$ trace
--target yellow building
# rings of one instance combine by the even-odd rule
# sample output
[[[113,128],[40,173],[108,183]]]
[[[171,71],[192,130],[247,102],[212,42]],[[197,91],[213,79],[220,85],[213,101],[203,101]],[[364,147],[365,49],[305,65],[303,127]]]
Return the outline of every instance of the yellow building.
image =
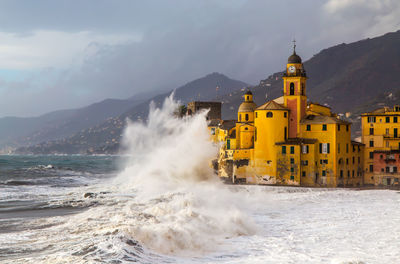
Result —
[[[365,161],[364,166],[365,175],[364,180],[364,184],[375,185],[395,185],[399,184],[400,175],[398,171],[399,164],[400,140],[400,106],[396,106],[392,108],[387,107],[381,108],[369,113],[361,114],[362,124],[362,141],[365,145],[365,150],[364,157]]]
[[[260,184],[268,184],[335,187],[340,186],[361,186],[363,178],[363,144],[351,140],[351,124],[338,118],[328,107],[313,103],[307,103],[306,89],[307,77],[301,59],[296,53],[294,48],[293,54],[289,58],[283,78],[283,96],[267,102],[259,107],[253,102],[252,93],[248,90],[244,95],[244,100],[238,110],[238,117],[235,128],[223,132],[225,136],[223,145],[220,150],[217,166],[219,176],[227,181]]]

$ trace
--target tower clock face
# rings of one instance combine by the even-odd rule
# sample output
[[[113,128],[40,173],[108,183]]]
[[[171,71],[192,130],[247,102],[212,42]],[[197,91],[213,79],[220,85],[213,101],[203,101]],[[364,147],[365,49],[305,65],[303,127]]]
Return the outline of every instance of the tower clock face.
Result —
[[[296,70],[295,65],[294,67],[293,65],[289,67],[288,70],[290,73],[294,73]]]

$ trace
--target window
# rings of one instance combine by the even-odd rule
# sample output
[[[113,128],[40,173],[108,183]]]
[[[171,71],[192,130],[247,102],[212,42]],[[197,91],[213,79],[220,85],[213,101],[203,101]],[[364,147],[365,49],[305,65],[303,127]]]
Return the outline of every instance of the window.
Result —
[[[287,118],[287,112],[284,112],[284,118]]]
[[[302,171],[302,177],[305,177],[306,176],[306,172],[304,171]]]
[[[255,141],[257,141],[257,127],[255,127],[255,129],[254,134],[255,132],[254,137]]]
[[[398,136],[398,129],[396,128],[394,128],[394,138],[397,138]]]
[[[331,153],[330,152],[330,143],[320,143],[319,146],[320,153],[325,154]]]
[[[385,120],[386,123],[390,123],[390,117],[386,117]]]
[[[340,178],[343,178],[343,170],[340,170]]]
[[[286,154],[286,146],[282,146],[282,154]]]
[[[294,146],[291,146],[290,149],[290,154],[294,154],[295,153],[295,149]]]
[[[291,167],[291,173],[294,173],[294,167]]]
[[[294,180],[294,176],[292,174],[290,177],[290,180]]]
[[[349,159],[347,157],[346,159],[346,165],[350,164],[349,163]]]
[[[248,127],[245,127],[245,130],[248,130]]]
[[[369,142],[369,147],[374,147],[374,142],[375,141],[371,140]]]
[[[266,117],[268,118],[272,118],[273,117],[273,113],[271,112],[267,112]]]
[[[373,167],[372,163],[369,167],[369,171],[372,172],[373,172]]]
[[[305,90],[304,92],[305,89],[305,87],[304,83],[301,83],[301,95],[305,95]]]
[[[370,152],[369,154],[369,158],[372,159],[373,159],[373,155],[374,157],[373,152]]]
[[[346,125],[346,131],[349,131],[349,125]]]
[[[249,119],[249,115],[247,114],[245,114],[245,121],[248,121]]]
[[[307,166],[308,164],[308,160],[304,160],[303,162],[302,160],[302,165]]]
[[[322,130],[325,131],[327,130],[327,125],[325,124],[322,125]]]
[[[241,122],[241,116],[243,115],[239,114],[239,122]]]
[[[360,164],[360,157],[358,157],[358,164]]]
[[[346,153],[350,152],[349,151],[349,145],[350,144],[346,143]]]
[[[386,167],[386,171],[387,173],[390,172],[390,168],[388,167]]]
[[[355,175],[355,171],[353,170],[352,170],[352,175],[353,179]]]
[[[290,95],[294,95],[294,91],[295,87],[294,89],[294,83],[290,83]]]
[[[393,118],[393,123],[397,123],[398,121],[398,117],[396,116],[394,117]]]
[[[302,148],[302,153],[305,154],[309,153],[309,146],[307,145],[303,145]]]
[[[287,127],[285,127],[284,130],[284,138],[286,141],[287,137]]]
[[[306,131],[311,131],[311,125],[307,125],[306,127]]]
[[[352,163],[355,164],[355,157],[353,155],[352,159]]]
[[[393,172],[396,173],[397,173],[397,167],[395,165],[393,168]]]
[[[386,128],[385,132],[387,137],[388,135],[389,137],[389,128]]]
[[[255,112],[255,116],[257,119],[258,115],[258,112]]]
[[[376,117],[374,116],[369,116],[368,119],[368,123],[375,123],[376,121]]]
[[[337,130],[340,131],[340,124],[337,125]]]
[[[294,161],[294,158],[290,158],[290,163],[292,164],[296,163]]]
[[[371,135],[374,135],[374,128],[370,128],[369,132],[370,130],[369,134]]]
[[[326,176],[326,170],[322,170],[322,176]]]
[[[340,153],[340,143],[338,143],[338,153]]]
[[[350,171],[348,169],[347,173],[347,177],[350,178]]]

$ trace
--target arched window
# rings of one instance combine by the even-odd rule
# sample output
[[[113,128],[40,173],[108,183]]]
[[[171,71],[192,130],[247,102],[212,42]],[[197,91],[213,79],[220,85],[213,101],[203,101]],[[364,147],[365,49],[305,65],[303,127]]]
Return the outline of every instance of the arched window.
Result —
[[[246,100],[249,100],[249,96],[246,96]]]
[[[271,118],[273,117],[273,113],[271,112],[267,112],[266,117]]]
[[[249,119],[249,115],[247,114],[245,114],[245,120],[248,121]]]
[[[242,115],[240,113],[239,115],[239,123],[241,120]]]
[[[245,127],[245,130],[248,130],[248,127]]]
[[[294,95],[294,89],[295,91],[294,83],[290,83],[290,95]]]

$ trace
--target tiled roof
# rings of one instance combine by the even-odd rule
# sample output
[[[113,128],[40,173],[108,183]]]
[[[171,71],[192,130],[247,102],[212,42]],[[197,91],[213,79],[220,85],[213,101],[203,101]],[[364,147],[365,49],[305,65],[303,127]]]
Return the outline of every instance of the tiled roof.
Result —
[[[256,110],[288,110],[290,109],[286,108],[280,104],[276,103],[275,101],[271,100],[257,108]]]
[[[347,125],[352,123],[345,121],[333,116],[315,115],[308,115],[300,121],[300,123],[305,124],[343,124]]]

